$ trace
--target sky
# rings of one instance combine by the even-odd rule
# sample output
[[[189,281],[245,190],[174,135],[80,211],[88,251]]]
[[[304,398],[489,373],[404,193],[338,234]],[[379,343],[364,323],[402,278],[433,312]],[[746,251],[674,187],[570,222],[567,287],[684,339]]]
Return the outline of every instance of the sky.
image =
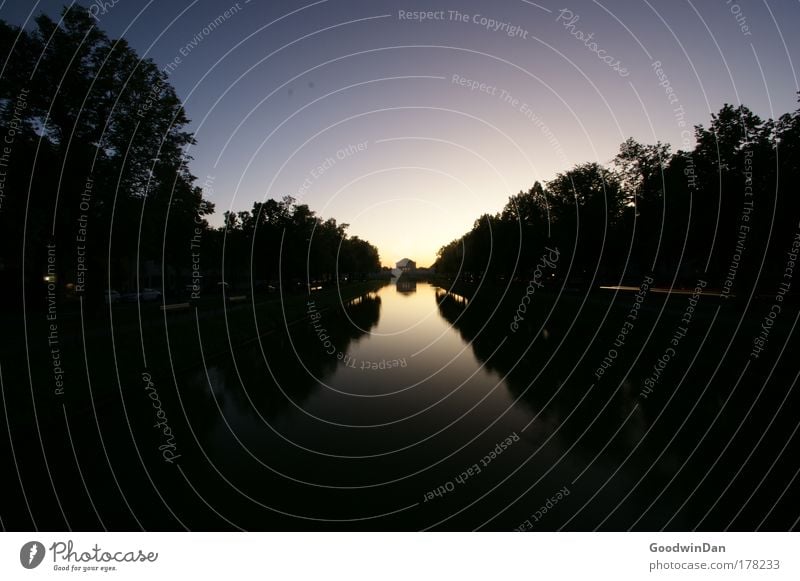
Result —
[[[290,195],[325,217],[349,224],[348,232],[375,243],[386,266],[406,256],[421,265],[433,264],[438,248],[465,233],[482,214],[500,211],[511,195],[586,161],[608,164],[628,136],[646,143],[669,142],[675,150],[693,146],[692,125],[708,122],[724,103],[745,104],[764,119],[797,109],[798,76],[794,64],[800,56],[800,42],[794,30],[800,19],[800,2],[787,0],[734,1],[629,0],[603,1],[452,0],[442,1],[319,0],[260,2],[256,0],[187,0],[180,2],[99,0],[84,2],[111,38],[124,37],[139,54],[168,69],[169,80],[184,102],[197,142],[189,151],[191,169],[216,209],[211,224],[220,225],[223,212],[251,209],[253,202]],[[64,1],[4,2],[0,6],[0,19],[31,27],[30,17],[42,12],[56,18]]]

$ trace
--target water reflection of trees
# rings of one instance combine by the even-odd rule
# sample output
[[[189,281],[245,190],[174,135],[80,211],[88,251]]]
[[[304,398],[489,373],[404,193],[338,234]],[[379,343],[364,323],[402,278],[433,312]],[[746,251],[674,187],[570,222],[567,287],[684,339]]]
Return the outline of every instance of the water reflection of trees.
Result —
[[[319,310],[320,316],[316,330],[309,316],[277,332],[262,336],[259,342],[253,342],[226,355],[209,366],[209,378],[206,379],[204,370],[198,370],[190,381],[198,386],[198,391],[211,395],[209,385],[221,406],[234,406],[237,413],[275,417],[294,404],[300,406],[319,387],[319,380],[332,374],[350,349],[352,344],[371,330],[379,322],[381,299],[375,291],[350,300],[339,306]],[[200,404],[207,409],[209,405],[215,410],[214,403],[206,399]]]
[[[381,303],[381,299],[377,292],[371,292],[347,301],[344,306],[346,317],[350,321],[350,325],[343,325],[343,331],[347,332],[349,340],[347,344],[337,348],[347,353],[350,342],[359,338],[370,331],[379,322]]]
[[[525,391],[523,401],[535,411],[538,409],[536,402],[540,400],[542,404],[549,398],[541,399],[546,394],[552,395],[553,389],[563,379],[562,370],[556,364],[545,365],[552,352],[549,330],[542,334],[531,349],[525,354],[524,351],[534,338],[528,336],[523,342],[517,337],[509,338],[508,326],[501,323],[502,315],[497,315],[494,319],[487,321],[486,317],[492,310],[480,295],[472,298],[457,293],[440,290],[436,294],[439,312],[471,347],[475,355],[488,370],[494,371],[506,377],[506,385],[515,397]],[[539,372],[535,387],[526,391],[527,386]],[[505,340],[503,347],[498,350],[498,345]]]
[[[699,321],[680,345],[678,357],[668,366],[652,396],[643,399],[639,390],[669,343],[684,308],[685,298],[668,308],[659,323],[657,311],[642,313],[635,329],[642,334],[629,337],[610,370],[598,380],[593,373],[613,344],[616,328],[600,324],[607,304],[588,305],[575,321],[576,308],[563,297],[539,297],[539,306],[528,310],[525,327],[519,335],[508,332],[508,309],[500,308],[500,315],[487,322],[486,317],[498,303],[498,297],[476,295],[468,299],[440,291],[437,295],[440,313],[471,346],[477,359],[503,376],[510,395],[526,405],[534,416],[543,411],[532,427],[541,442],[557,428],[559,441],[577,445],[570,454],[583,457],[586,464],[595,457],[608,466],[626,465],[618,479],[627,471],[646,476],[641,486],[663,489],[687,457],[692,459],[662,499],[666,506],[696,485],[699,473],[705,474],[709,458],[725,457],[694,497],[699,504],[717,499],[710,491],[717,485],[725,486],[746,457],[751,467],[760,466],[775,478],[791,478],[787,464],[769,465],[775,454],[749,456],[755,442],[765,435],[764,426],[772,425],[760,449],[781,449],[785,444],[780,435],[793,431],[789,414],[778,414],[784,397],[797,401],[795,394],[786,395],[791,363],[780,362],[769,382],[767,366],[751,366],[749,377],[741,378],[741,366],[729,364],[720,366],[718,362],[747,358],[747,342],[736,342],[727,359],[724,354],[738,321],[721,317],[707,338],[705,325]],[[746,498],[758,482],[743,472],[736,482]],[[612,321],[623,320],[625,312],[611,311]],[[552,313],[548,314],[556,299],[560,301]],[[704,355],[694,358],[701,349]]]

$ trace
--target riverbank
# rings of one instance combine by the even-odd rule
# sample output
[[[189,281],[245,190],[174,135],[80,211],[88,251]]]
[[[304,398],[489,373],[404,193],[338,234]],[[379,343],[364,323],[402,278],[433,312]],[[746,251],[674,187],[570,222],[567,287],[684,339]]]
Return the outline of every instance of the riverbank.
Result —
[[[166,376],[207,363],[239,346],[270,335],[304,319],[309,294],[277,295],[253,301],[250,297],[236,302],[223,303],[222,297],[178,310],[161,310],[159,302],[108,305],[88,312],[80,308],[73,313],[60,313],[57,304],[50,310],[27,317],[9,321],[6,331],[27,339],[27,343],[6,345],[2,370],[3,389],[7,408],[19,415],[33,416],[33,404],[38,414],[60,413],[61,405],[86,407],[89,397],[100,397],[111,388],[137,378],[143,373]],[[376,290],[386,284],[383,280],[352,283],[313,292],[314,300],[320,310],[332,309],[349,300]]]

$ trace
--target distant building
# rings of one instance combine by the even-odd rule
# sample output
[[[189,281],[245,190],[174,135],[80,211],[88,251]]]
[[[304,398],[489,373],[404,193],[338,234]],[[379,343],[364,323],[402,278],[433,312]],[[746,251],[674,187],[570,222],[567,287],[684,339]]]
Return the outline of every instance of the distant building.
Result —
[[[404,258],[396,263],[396,268],[400,270],[401,272],[406,273],[416,270],[416,263],[408,258]]]

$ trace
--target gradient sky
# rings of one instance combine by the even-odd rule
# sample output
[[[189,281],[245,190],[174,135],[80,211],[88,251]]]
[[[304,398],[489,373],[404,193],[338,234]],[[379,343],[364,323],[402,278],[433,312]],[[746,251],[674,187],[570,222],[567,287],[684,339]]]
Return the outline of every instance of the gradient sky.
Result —
[[[707,121],[724,103],[745,104],[762,117],[774,117],[797,108],[798,81],[793,62],[800,56],[796,27],[800,20],[800,3],[788,0],[752,2],[650,0],[593,2],[589,1],[451,0],[441,2],[353,0],[278,2],[207,0],[176,2],[98,0],[94,9],[101,28],[114,38],[124,36],[138,53],[164,66],[180,57],[169,78],[184,101],[198,143],[190,149],[191,168],[218,209],[211,223],[219,224],[223,211],[249,209],[254,201],[292,195],[322,215],[350,224],[349,232],[377,244],[384,265],[408,256],[422,265],[433,263],[438,248],[464,233],[481,214],[500,211],[509,196],[585,160],[608,163],[628,136],[650,143],[660,140],[679,148],[685,143],[675,108],[683,107],[685,128]],[[18,25],[41,10],[55,18],[63,1],[1,2],[0,18]],[[622,76],[570,32],[595,33],[590,42],[628,70]],[[400,11],[444,11],[444,19],[422,22],[400,19]],[[514,36],[483,26],[476,14],[519,29]],[[659,61],[677,100],[671,104],[652,63]],[[453,75],[485,84],[486,91],[460,86]],[[233,6],[233,13],[213,30],[203,28]],[[451,10],[467,15],[467,23],[451,17]]]

